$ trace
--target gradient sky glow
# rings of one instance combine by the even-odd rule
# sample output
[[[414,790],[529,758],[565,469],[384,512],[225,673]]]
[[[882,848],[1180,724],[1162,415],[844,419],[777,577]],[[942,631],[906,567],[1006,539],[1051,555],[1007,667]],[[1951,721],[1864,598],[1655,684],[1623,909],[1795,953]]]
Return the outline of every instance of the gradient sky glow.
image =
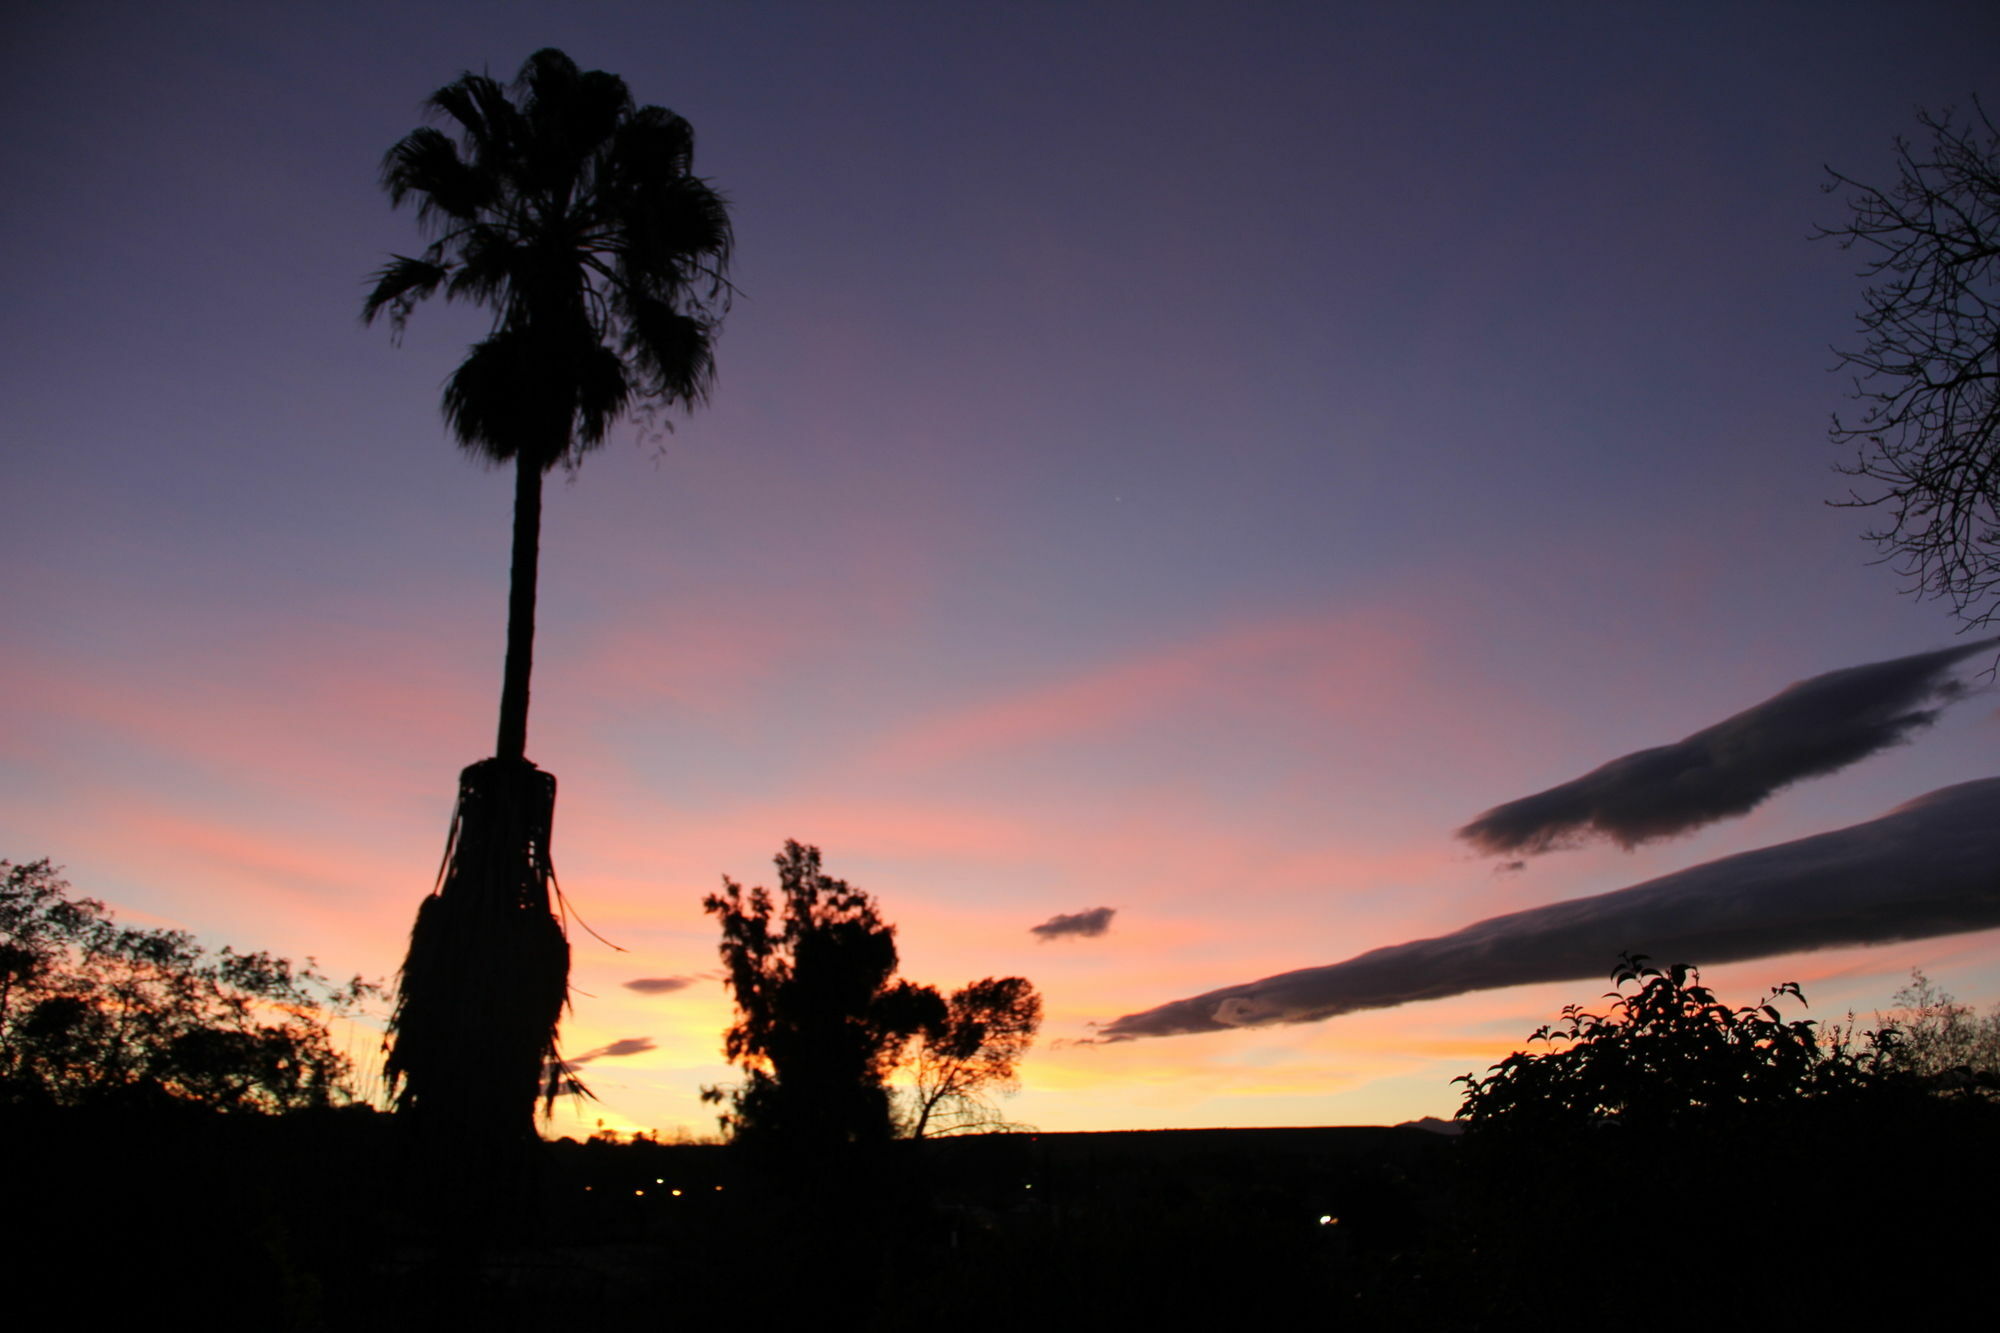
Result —
[[[438,386],[485,324],[475,311],[420,309],[401,348],[357,319],[370,272],[418,236],[374,184],[381,153],[420,121],[420,99],[468,67],[505,76],[550,44],[694,122],[698,169],[733,200],[742,294],[722,336],[714,406],[666,431],[627,429],[547,495],[531,756],[561,781],[553,853],[570,903],[620,954],[577,931],[573,1052],[649,1037],[653,1048],[592,1060],[586,1124],[705,1128],[729,1001],[715,980],[646,995],[624,981],[712,973],[717,934],[699,904],[723,876],[765,884],[784,838],[814,843],[899,926],[905,976],[946,986],[1018,972],[1041,987],[1049,1019],[1009,1115],[1050,1129],[1375,1122],[1451,1113],[1454,1075],[1486,1066],[1592,983],[1514,987],[1292,1026],[1084,1046],[1093,1022],[1872,818],[1925,791],[1995,774],[1996,695],[1977,689],[1909,742],[1677,841],[1551,854],[1505,875],[1452,836],[1479,812],[1719,722],[1804,677],[1953,644],[1947,612],[1903,597],[1842,509],[1825,422],[1844,401],[1829,346],[1853,341],[1854,257],[1806,236],[1841,217],[1821,164],[1879,181],[1918,107],[1999,95],[2000,16],[1990,4],[1696,6],[1619,14],[1571,5],[76,4],[14,7],[5,21],[4,399],[5,601],[13,631],[0,673],[0,857],[50,858],[129,919],[387,976],[441,852],[458,768],[489,752],[499,693],[511,481],[466,462],[439,421]],[[2000,931],[1710,968],[1728,1000],[1796,978],[1823,1019],[1884,1004],[1915,964],[1967,1000],[2000,998]],[[1105,934],[1038,940],[1030,926],[1107,905]]]

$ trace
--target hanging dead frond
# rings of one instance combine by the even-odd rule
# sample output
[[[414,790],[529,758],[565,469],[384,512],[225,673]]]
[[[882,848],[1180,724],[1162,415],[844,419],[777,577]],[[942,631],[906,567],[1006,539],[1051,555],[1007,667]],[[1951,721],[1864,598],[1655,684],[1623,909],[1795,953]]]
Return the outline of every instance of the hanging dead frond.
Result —
[[[549,848],[555,792],[555,778],[525,760],[486,759],[464,769],[447,847],[435,889],[420,907],[402,970],[386,1068],[398,1110],[447,1132],[494,1140],[532,1137],[535,1107],[544,1089],[544,1069],[560,1065],[556,1032],[568,998],[569,945],[562,924],[553,912],[554,874]]]

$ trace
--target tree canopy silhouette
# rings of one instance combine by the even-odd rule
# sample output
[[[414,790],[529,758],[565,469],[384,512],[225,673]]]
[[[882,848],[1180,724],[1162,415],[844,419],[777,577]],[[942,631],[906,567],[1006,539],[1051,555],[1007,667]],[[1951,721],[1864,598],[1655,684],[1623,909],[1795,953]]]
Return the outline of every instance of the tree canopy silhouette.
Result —
[[[354,1100],[351,1061],[333,1046],[328,1019],[351,1014],[378,989],[358,978],[334,984],[309,961],[303,968],[265,953],[210,952],[185,931],[120,926],[102,901],[75,897],[48,860],[18,865],[0,860],[0,1102],[54,1105],[179,1103],[230,1112],[282,1112],[344,1104]]]
[[[376,275],[362,313],[369,322],[387,313],[398,336],[416,304],[436,294],[489,307],[493,326],[446,382],[441,406],[458,443],[482,461],[514,467],[515,493],[505,666],[495,756],[464,769],[443,868],[414,925],[393,1020],[389,1071],[400,1109],[480,1140],[532,1137],[537,1094],[562,1082],[556,1032],[567,997],[569,942],[551,907],[555,880],[549,848],[556,781],[525,758],[543,475],[601,445],[615,420],[641,402],[690,409],[705,400],[713,380],[713,339],[728,302],[732,233],[723,198],[692,171],[693,135],[687,121],[660,107],[636,105],[622,78],[579,68],[560,51],[545,48],[528,58],[512,88],[470,72],[430,96],[428,110],[455,130],[419,127],[388,150],[380,179],[394,206],[411,204],[430,241],[420,255],[396,255]]]
[[[984,1097],[987,1092],[1009,1093],[1017,1088],[1016,1066],[1035,1038],[1042,1016],[1042,999],[1025,977],[987,978],[955,991],[946,1003],[945,1021],[924,1033],[915,1050],[911,1136],[919,1139],[980,1132],[1003,1127],[998,1113]]]
[[[911,1036],[943,1025],[946,1007],[933,989],[897,979],[898,958],[892,926],[882,921],[873,897],[823,873],[819,849],[788,840],[778,858],[779,899],[762,886],[748,890],[725,877],[723,893],[707,896],[703,908],[722,922],[720,952],[738,1016],[725,1035],[725,1053],[745,1072],[745,1081],[734,1091],[725,1124],[741,1142],[808,1154],[887,1140],[892,1130],[886,1080]]]
[[[1829,168],[1828,191],[1851,190],[1849,220],[1816,233],[1869,256],[1860,273],[1870,281],[1858,319],[1862,345],[1838,352],[1841,367],[1852,372],[1860,417],[1831,424],[1831,439],[1856,449],[1855,459],[1840,470],[1866,485],[1843,504],[1883,509],[1887,522],[1866,534],[1911,581],[1916,596],[1942,598],[1970,626],[2000,618],[2000,132],[1976,100],[1962,120],[1953,111],[1919,116],[1928,142],[1897,138],[1897,180],[1886,187],[1861,184]]]

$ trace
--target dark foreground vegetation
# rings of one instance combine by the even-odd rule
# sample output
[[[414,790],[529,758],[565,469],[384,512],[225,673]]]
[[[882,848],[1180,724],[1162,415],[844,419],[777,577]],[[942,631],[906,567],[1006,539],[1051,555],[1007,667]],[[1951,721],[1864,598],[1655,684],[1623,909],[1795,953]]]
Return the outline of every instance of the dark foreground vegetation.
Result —
[[[775,1143],[767,1133],[724,1146],[597,1139],[526,1144],[473,1180],[440,1169],[424,1126],[336,1096],[313,1015],[299,1005],[268,1020],[307,1060],[309,1097],[244,1096],[245,1087],[298,1088],[290,1074],[234,1077],[213,1052],[233,1048],[256,1069],[278,1036],[232,1043],[187,1035],[199,1020],[258,1036],[257,1006],[167,1007],[182,1026],[155,1024],[125,999],[181,995],[152,932],[118,932],[99,909],[69,912],[44,865],[13,869],[0,1133],[5,1133],[12,1272],[71,1310],[201,1309],[222,1326],[304,1330],[692,1326],[954,1329],[1189,1327],[1300,1319],[1359,1329],[1563,1329],[1636,1321],[1742,1328],[1806,1319],[1874,1323],[1958,1315],[1998,1237],[1989,1204],[2000,1184],[2000,1110],[1985,1061],[1993,1026],[1922,982],[1904,994],[1907,1031],[1830,1039],[1781,1007],[1801,1004],[1793,986],[1743,1009],[1721,1005],[1691,969],[1627,960],[1603,1014],[1573,1007],[1528,1050],[1467,1083],[1462,1136],[1411,1128],[1209,1130]],[[52,1021],[80,1040],[123,1028],[160,1040],[94,1048],[56,1043]],[[53,921],[83,932],[67,953],[33,931]],[[169,1057],[177,1041],[207,1059],[193,1078]]]

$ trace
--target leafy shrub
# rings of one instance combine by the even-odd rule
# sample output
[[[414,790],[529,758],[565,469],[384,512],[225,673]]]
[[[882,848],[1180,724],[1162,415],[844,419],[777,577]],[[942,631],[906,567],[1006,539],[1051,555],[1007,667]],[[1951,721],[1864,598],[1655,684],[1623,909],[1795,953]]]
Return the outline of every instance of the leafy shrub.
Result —
[[[1602,1013],[1571,1006],[1519,1051],[1480,1077],[1467,1074],[1459,1116],[1469,1127],[1458,1149],[1446,1232],[1400,1284],[1384,1283],[1384,1303],[1423,1312],[1452,1301],[1478,1313],[1470,1327],[1537,1330],[1589,1326],[1638,1299],[1734,1327],[1813,1324],[1840,1326],[1940,1321],[1963,1294],[1948,1283],[1849,1281],[1830,1245],[1892,1217],[1960,1217],[1966,1204],[2000,1189],[2000,1137],[1994,1107],[1976,1099],[1937,1096],[1930,1081],[1909,1074],[1894,1027],[1858,1036],[1794,1015],[1805,999],[1796,983],[1776,986],[1760,1004],[1733,1008],[1720,1002],[1691,966],[1652,967],[1644,956],[1622,956]],[[1926,1272],[1970,1272],[1990,1254],[1994,1230],[1983,1224],[1926,1229]]]
[[[1719,1002],[1689,964],[1655,969],[1645,955],[1621,955],[1606,1013],[1591,1013],[1574,1004],[1564,1008],[1561,1025],[1543,1025],[1529,1039],[1550,1044],[1545,1052],[1517,1052],[1493,1067],[1485,1078],[1460,1076],[1466,1088],[1457,1116],[1476,1130],[1501,1125],[1519,1128],[1614,1122],[1624,1125],[1659,1125],[1840,1094],[1887,1078],[1894,1038],[1869,1032],[1858,1052],[1846,1040],[1823,1044],[1812,1019],[1786,1019],[1777,1006],[1788,997],[1804,1005],[1803,991],[1793,982],[1774,987],[1763,1003],[1734,1009]]]

